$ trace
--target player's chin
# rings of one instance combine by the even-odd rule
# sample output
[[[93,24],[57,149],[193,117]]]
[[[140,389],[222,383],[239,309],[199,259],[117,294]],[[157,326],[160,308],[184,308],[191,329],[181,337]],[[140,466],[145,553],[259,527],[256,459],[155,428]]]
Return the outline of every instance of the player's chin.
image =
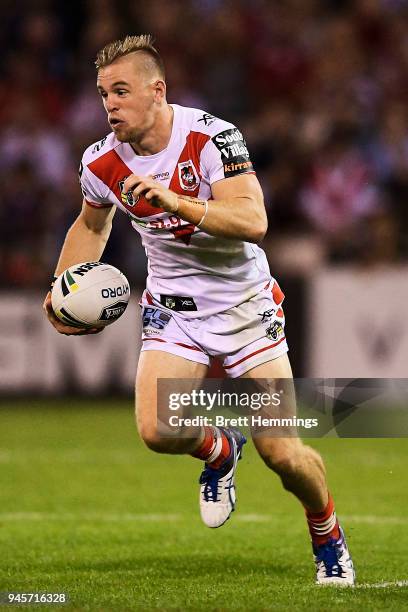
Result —
[[[114,133],[118,141],[119,140],[121,142],[128,142],[128,139],[124,132],[120,130],[116,129],[115,128]]]
[[[126,143],[131,142],[132,138],[132,136],[129,130],[119,124],[117,125],[116,125],[114,130],[113,130],[116,137],[120,142],[124,142]]]

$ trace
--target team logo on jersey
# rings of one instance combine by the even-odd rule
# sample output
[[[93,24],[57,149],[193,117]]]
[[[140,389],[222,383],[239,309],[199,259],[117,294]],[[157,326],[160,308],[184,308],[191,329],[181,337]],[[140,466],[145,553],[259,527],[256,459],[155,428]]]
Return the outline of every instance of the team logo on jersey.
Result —
[[[139,197],[138,195],[136,199],[134,199],[132,190],[129,190],[126,194],[123,190],[124,186],[124,183],[127,177],[124,178],[124,179],[118,182],[121,195],[121,199],[122,203],[126,206],[133,207],[136,205],[140,198],[140,195]]]
[[[192,161],[190,160],[183,162],[178,163],[178,171],[180,184],[183,189],[191,191],[195,190],[199,183],[199,178],[196,170]]]

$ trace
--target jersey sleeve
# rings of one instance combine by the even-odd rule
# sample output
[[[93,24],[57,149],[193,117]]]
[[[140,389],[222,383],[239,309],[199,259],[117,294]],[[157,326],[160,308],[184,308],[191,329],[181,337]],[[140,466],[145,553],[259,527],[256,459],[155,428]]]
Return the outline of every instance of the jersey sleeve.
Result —
[[[245,140],[239,129],[226,123],[227,126],[232,126],[216,133],[211,137],[202,151],[201,160],[201,166],[203,171],[210,185],[222,179],[233,177],[237,175],[249,173],[254,173],[254,169],[249,154]]]
[[[102,208],[111,207],[112,205],[108,198],[109,190],[106,185],[95,176],[89,169],[82,158],[79,169],[79,180],[82,193],[87,203],[91,206],[98,208]]]

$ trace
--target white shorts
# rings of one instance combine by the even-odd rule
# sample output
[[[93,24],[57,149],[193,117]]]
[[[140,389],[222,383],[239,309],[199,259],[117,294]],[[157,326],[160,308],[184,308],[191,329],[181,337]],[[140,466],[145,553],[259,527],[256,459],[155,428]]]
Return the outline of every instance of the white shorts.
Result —
[[[234,378],[263,363],[275,359],[288,351],[284,330],[285,321],[282,305],[284,295],[276,281],[272,280],[256,296],[226,311],[204,318],[186,318],[183,313],[170,310],[155,300],[146,289],[141,299],[143,329],[142,334],[142,351],[151,350],[159,350],[180,356],[192,361],[209,365],[212,357],[219,357],[228,376]]]

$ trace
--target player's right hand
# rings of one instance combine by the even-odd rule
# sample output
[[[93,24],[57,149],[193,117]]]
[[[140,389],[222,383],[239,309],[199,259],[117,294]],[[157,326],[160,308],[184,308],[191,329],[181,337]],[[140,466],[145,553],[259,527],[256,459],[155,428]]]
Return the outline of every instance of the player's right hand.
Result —
[[[48,292],[45,299],[43,304],[43,308],[48,319],[53,326],[60,334],[67,335],[84,335],[95,334],[100,332],[104,329],[103,327],[99,328],[94,327],[92,328],[80,328],[74,327],[67,325],[57,318],[53,310],[51,300],[51,292]]]

